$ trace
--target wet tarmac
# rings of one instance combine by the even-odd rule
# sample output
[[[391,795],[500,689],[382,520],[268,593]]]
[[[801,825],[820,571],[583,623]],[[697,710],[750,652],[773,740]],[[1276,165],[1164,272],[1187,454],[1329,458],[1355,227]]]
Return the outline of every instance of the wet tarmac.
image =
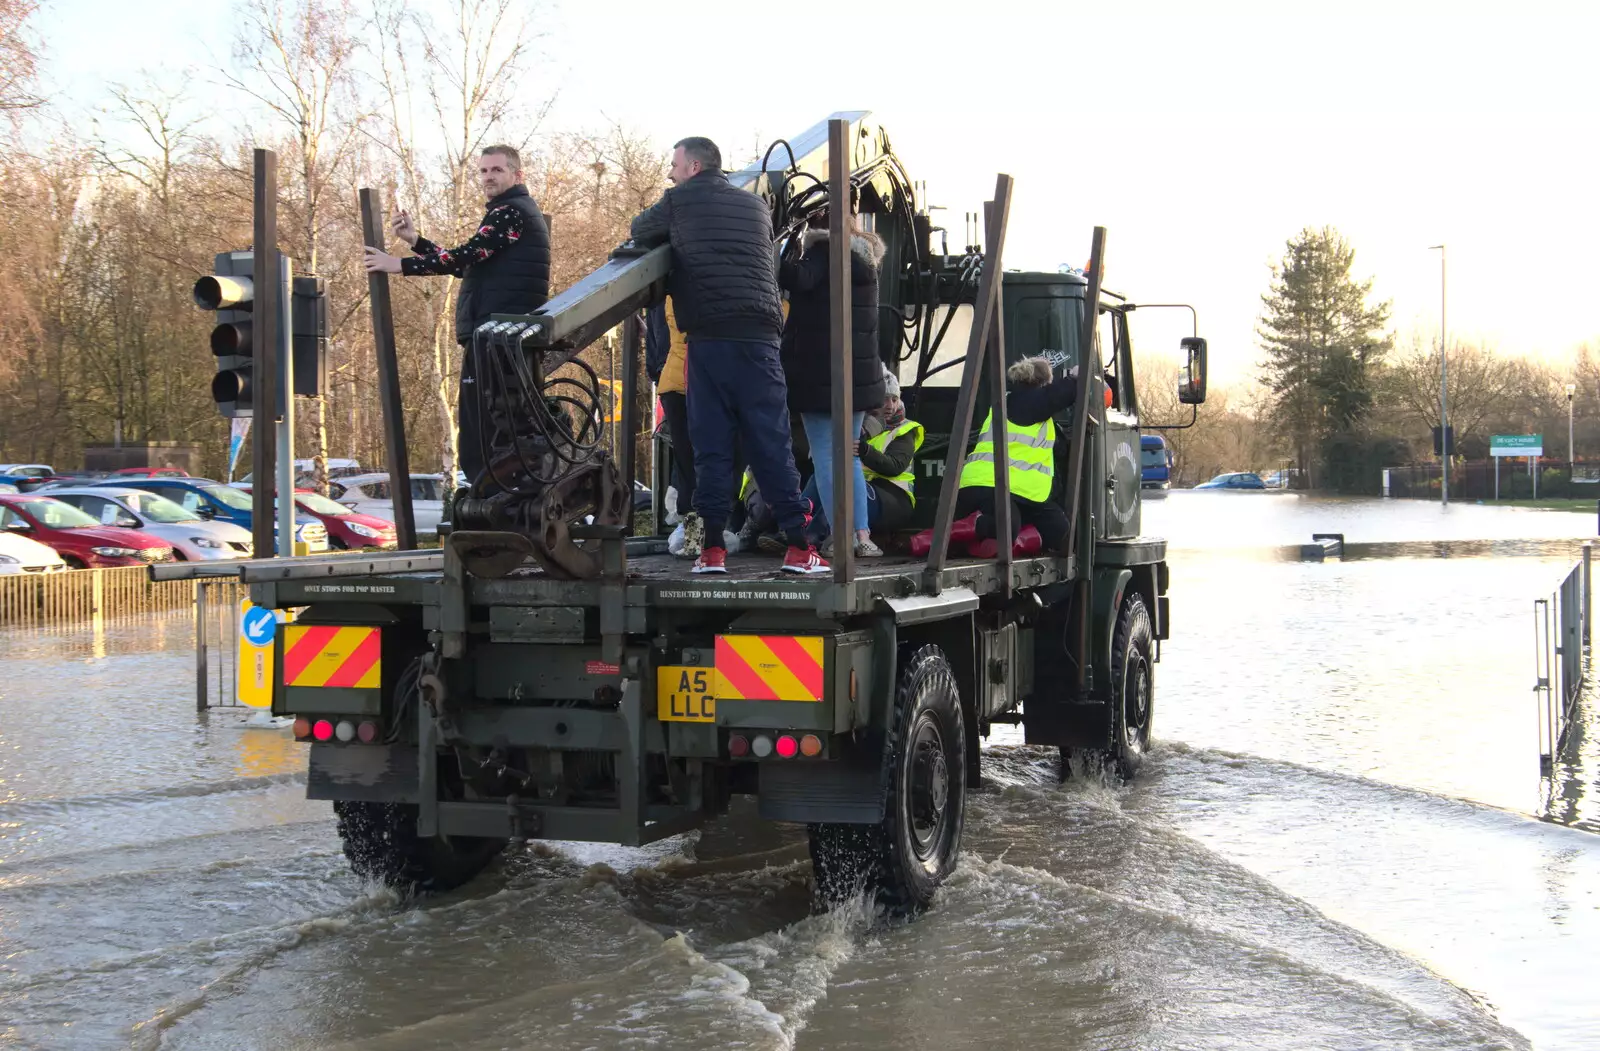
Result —
[[[746,804],[701,833],[641,849],[541,843],[503,859],[466,889],[418,904],[350,876],[326,804],[304,801],[303,754],[282,730],[250,727],[238,712],[195,715],[189,630],[181,618],[86,633],[0,634],[0,1045],[45,1048],[979,1048],[1590,1048],[1600,1042],[1591,980],[1600,927],[1600,787],[1590,698],[1574,753],[1549,783],[1538,779],[1532,693],[1531,601],[1552,588],[1595,525],[1592,516],[1243,494],[1176,493],[1146,509],[1147,531],[1172,538],[1174,632],[1158,669],[1157,748],[1136,784],[1054,783],[1055,756],[998,735],[984,753],[985,789],[970,799],[965,857],[932,911],[912,924],[886,925],[862,906],[814,916],[802,832],[757,821]],[[1307,539],[1315,530],[1402,550],[1320,564],[1287,562],[1269,549]],[[1444,543],[1424,558],[1409,545]]]

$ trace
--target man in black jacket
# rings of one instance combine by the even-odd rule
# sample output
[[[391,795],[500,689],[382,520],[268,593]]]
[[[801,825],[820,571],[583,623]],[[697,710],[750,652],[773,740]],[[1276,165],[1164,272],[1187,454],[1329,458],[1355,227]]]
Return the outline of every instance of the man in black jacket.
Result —
[[[695,573],[726,573],[722,536],[734,495],[734,442],[739,441],[761,492],[766,495],[789,544],[782,570],[794,573],[825,573],[829,567],[808,544],[798,474],[794,465],[785,381],[778,354],[782,320],[769,209],[757,196],[732,186],[722,171],[720,151],[710,140],[693,136],[675,144],[669,187],[661,200],[632,220],[631,239],[642,248],[671,243],[673,256],[669,284],[676,324],[687,335],[689,432],[695,456],[695,508],[704,523],[706,543],[694,566]]]
[[[479,160],[480,184],[487,198],[487,212],[470,238],[457,248],[441,248],[419,235],[407,211],[398,212],[391,223],[394,234],[411,246],[414,255],[403,259],[366,247],[366,269],[410,276],[451,275],[462,278],[455,311],[455,338],[463,349],[457,411],[459,464],[471,484],[486,467],[488,435],[483,433],[472,353],[472,332],[493,314],[529,314],[548,300],[551,255],[548,229],[543,215],[522,181],[523,177],[518,151],[507,145],[486,146]]]

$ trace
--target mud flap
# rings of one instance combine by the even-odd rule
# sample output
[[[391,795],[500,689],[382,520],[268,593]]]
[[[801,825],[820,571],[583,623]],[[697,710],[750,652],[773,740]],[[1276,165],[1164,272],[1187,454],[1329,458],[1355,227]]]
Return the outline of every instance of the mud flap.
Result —
[[[880,757],[857,754],[838,761],[814,762],[787,760],[764,762],[759,767],[759,813],[763,819],[809,823],[879,824],[884,820],[885,798],[885,769]]]
[[[1111,733],[1110,724],[1111,706],[1101,699],[1081,702],[1065,702],[1053,704],[1036,704],[1032,710],[1026,712],[1024,721],[1025,743],[1032,745],[1049,745],[1072,748],[1103,748]]]
[[[329,743],[314,743],[310,746],[306,798],[316,800],[415,803],[418,797],[418,764],[416,747],[404,745],[337,745]]]

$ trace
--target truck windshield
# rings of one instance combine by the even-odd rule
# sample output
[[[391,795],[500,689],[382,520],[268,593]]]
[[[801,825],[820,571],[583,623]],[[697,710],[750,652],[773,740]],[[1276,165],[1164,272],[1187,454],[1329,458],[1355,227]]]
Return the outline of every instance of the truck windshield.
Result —
[[[1141,458],[1142,466],[1146,468],[1166,468],[1166,457],[1165,450],[1160,447],[1144,447],[1141,451]]]
[[[1079,363],[1079,329],[1081,321],[1081,299],[1056,296],[1029,296],[1016,300],[1014,315],[1015,323],[1005,334],[1007,343],[1018,358],[1042,355],[1050,358],[1058,375]]]

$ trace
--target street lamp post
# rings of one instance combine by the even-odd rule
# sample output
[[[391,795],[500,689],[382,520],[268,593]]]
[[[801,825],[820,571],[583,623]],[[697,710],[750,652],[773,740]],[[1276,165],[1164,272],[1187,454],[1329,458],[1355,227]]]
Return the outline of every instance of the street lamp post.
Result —
[[[1441,506],[1447,505],[1449,496],[1448,476],[1451,447],[1448,419],[1446,344],[1446,253],[1445,244],[1430,247],[1441,252],[1441,330],[1440,334],[1441,382],[1441,417],[1440,440],[1442,467]]]
[[[1573,420],[1573,408],[1576,385],[1568,382],[1565,387],[1568,403],[1569,443],[1568,441],[1569,483],[1572,475],[1574,461]]]

